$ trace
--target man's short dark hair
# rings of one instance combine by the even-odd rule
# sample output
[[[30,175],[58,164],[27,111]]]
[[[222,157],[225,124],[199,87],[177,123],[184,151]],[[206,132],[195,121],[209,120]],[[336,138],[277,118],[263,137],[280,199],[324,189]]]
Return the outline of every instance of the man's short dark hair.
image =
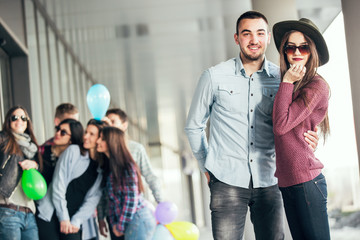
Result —
[[[122,122],[123,123],[127,122],[128,120],[127,114],[122,110],[119,108],[113,108],[108,110],[107,109],[106,116],[110,114],[114,114],[118,115],[120,119]]]
[[[61,119],[64,114],[77,114],[78,112],[78,110],[73,104],[69,103],[62,103],[56,107],[55,118],[59,118]]]
[[[236,25],[236,32],[237,36],[239,34],[238,29],[239,31],[239,25],[241,20],[246,19],[257,19],[261,18],[262,19],[268,24],[268,20],[267,19],[262,13],[255,11],[248,11],[244,13],[238,18]]]

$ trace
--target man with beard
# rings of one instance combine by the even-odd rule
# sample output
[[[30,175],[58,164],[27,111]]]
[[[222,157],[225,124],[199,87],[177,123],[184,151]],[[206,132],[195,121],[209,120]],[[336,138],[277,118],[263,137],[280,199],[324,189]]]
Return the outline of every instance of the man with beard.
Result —
[[[272,125],[272,116],[273,102],[280,83],[280,75],[279,68],[265,58],[265,52],[271,37],[266,17],[261,12],[249,11],[240,16],[236,24],[235,43],[241,47],[239,56],[210,68],[203,72],[195,91],[185,128],[192,150],[199,163],[200,168],[207,178],[211,194],[211,200],[210,204],[213,235],[214,239],[229,240],[242,240],[247,212],[250,207],[250,217],[254,227],[256,239],[284,239],[283,222],[282,197],[277,185],[277,180],[274,176],[275,168],[275,156],[274,139]],[[316,149],[318,135],[314,132],[304,133],[304,138],[311,148]],[[205,129],[210,117],[210,132],[208,141]]]

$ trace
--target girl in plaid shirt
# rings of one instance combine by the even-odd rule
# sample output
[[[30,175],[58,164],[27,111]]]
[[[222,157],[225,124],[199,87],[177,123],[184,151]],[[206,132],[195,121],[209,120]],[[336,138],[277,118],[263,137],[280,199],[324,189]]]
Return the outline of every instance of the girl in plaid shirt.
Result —
[[[134,240],[142,240],[151,239],[155,229],[156,223],[155,219],[150,209],[146,207],[142,193],[144,190],[139,169],[132,157],[125,143],[124,132],[119,129],[112,127],[105,127],[102,131],[100,138],[97,141],[97,151],[104,153],[108,161],[109,168],[112,171],[107,175],[106,186],[109,197],[109,211],[110,225],[115,235],[119,237],[125,235],[125,240],[129,239]]]

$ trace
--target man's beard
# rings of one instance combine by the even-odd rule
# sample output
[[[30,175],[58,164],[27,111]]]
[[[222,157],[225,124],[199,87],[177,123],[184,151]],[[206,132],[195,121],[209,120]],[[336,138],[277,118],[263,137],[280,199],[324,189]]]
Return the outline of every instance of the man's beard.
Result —
[[[241,47],[240,47],[242,55],[244,55],[242,56],[248,60],[253,61],[255,61],[261,59],[264,57],[264,52],[260,52],[256,55],[251,55],[247,54],[245,50]]]

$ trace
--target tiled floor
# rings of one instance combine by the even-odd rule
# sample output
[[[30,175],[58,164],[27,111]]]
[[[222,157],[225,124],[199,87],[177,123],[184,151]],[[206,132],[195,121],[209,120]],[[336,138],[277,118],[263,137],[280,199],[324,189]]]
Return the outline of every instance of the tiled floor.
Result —
[[[352,228],[346,227],[342,229],[331,229],[331,239],[334,240],[359,240],[360,238],[360,228]],[[198,240],[213,240],[211,230],[210,228],[204,228],[206,227],[198,229],[200,230],[200,236]],[[254,236],[253,235],[248,233],[244,239],[245,240],[255,240]],[[285,240],[291,240],[291,238],[287,236]],[[101,237],[100,239],[104,240],[110,238],[105,238]],[[290,235],[285,235],[288,236]]]
[[[200,228],[200,236],[198,240],[209,240],[213,239],[212,236],[211,229],[207,228]]]
[[[360,228],[352,228],[346,227],[342,229],[331,229],[331,239],[334,240],[359,240],[360,238]],[[214,239],[212,237],[211,230],[206,228],[202,228],[201,230],[200,228],[200,236],[199,240],[210,240]],[[255,240],[255,238],[251,238],[244,238],[244,240]],[[291,238],[287,239],[290,240],[290,239]]]

